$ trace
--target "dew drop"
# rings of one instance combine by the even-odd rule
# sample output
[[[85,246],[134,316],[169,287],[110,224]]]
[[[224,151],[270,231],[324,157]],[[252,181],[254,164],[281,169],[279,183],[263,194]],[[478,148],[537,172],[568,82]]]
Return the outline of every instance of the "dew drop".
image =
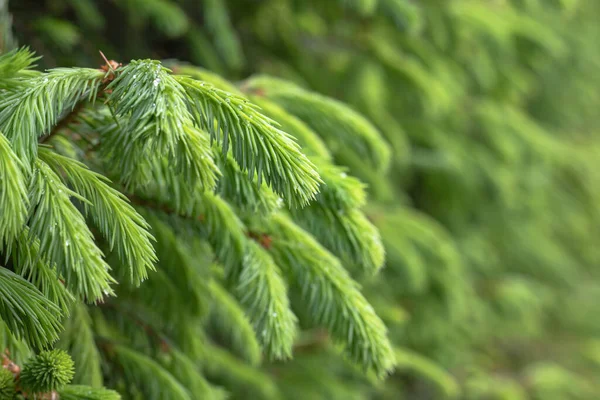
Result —
[[[226,101],[228,103],[232,102],[231,101],[231,99],[230,98],[226,98],[225,102]]]
[[[347,177],[347,173],[343,172],[339,175],[343,178],[346,178]]]
[[[276,203],[278,207],[281,207],[283,204],[283,200],[280,196],[277,200],[277,203]]]
[[[275,312],[273,312],[272,315],[273,317],[277,317],[277,313]]]
[[[107,290],[104,290],[103,293],[107,296],[111,293]]]
[[[157,78],[153,81],[153,85],[156,87],[159,85],[160,81],[160,80],[161,79]]]
[[[133,76],[133,79],[136,79],[137,75],[135,73]]]
[[[71,241],[67,240],[65,242],[65,247],[69,247],[70,246],[70,242]]]
[[[241,110],[243,110],[243,106],[241,105],[240,105],[237,107]]]

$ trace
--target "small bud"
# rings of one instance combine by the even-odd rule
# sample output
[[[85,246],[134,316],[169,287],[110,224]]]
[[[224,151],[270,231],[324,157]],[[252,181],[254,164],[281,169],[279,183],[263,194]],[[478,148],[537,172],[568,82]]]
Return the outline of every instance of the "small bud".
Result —
[[[14,398],[15,394],[15,379],[11,371],[4,369],[0,369],[0,399],[10,399]]]
[[[65,352],[61,350],[43,351],[35,357],[28,360],[24,366],[21,375],[20,381],[21,385],[25,391],[33,393],[46,393],[60,389],[70,382],[74,375],[74,363],[70,356]]]

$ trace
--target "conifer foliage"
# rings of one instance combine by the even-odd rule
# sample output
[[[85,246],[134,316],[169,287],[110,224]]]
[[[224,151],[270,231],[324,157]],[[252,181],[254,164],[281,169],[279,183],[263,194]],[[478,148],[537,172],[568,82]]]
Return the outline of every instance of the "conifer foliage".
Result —
[[[598,44],[600,7],[595,0],[118,0],[0,0],[0,340],[4,353],[0,379],[0,398],[79,399],[337,399],[595,400],[599,394],[600,350],[598,247],[600,184],[597,167],[600,90]]]
[[[255,365],[260,359],[283,360],[291,358],[299,323],[325,327],[355,365],[384,378],[394,365],[394,355],[384,326],[341,261],[353,260],[371,275],[384,263],[380,236],[361,211],[365,197],[363,185],[326,159],[304,155],[297,140],[242,93],[233,93],[190,75],[175,74],[156,60],[134,60],[124,64],[106,60],[101,68],[56,68],[41,72],[33,68],[38,57],[25,46],[4,52],[0,57],[2,97],[0,104],[0,138],[2,171],[0,236],[5,263],[0,272],[1,316],[7,361],[23,361],[23,371],[4,381],[7,392],[47,399],[58,394],[67,398],[116,398],[116,393],[102,388],[106,384],[130,398],[165,399],[220,398],[222,392],[205,379],[222,360],[213,360],[215,341],[224,341],[234,353]],[[324,231],[318,220],[337,216],[341,207],[348,216]],[[385,143],[373,127],[370,140],[385,148]],[[310,232],[332,238],[320,243]],[[62,350],[47,350],[57,345],[71,352],[73,359]]]

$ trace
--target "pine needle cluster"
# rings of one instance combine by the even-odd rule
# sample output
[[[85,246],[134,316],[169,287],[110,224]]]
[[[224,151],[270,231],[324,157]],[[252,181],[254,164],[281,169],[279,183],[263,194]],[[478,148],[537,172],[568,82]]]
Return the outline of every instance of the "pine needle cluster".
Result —
[[[598,239],[600,184],[597,168],[600,87],[597,42],[600,7],[595,0],[420,0],[260,0],[131,0],[98,2],[87,0],[10,1],[0,0],[0,301],[0,340],[11,356],[0,376],[0,394],[22,396],[18,371],[52,348],[64,349],[74,360],[75,375],[67,385],[42,394],[69,399],[337,399],[595,400],[600,392],[600,326],[597,320],[600,288]],[[99,67],[98,48],[117,61]],[[37,377],[54,376],[49,369],[29,376]],[[17,48],[17,40],[36,49]]]

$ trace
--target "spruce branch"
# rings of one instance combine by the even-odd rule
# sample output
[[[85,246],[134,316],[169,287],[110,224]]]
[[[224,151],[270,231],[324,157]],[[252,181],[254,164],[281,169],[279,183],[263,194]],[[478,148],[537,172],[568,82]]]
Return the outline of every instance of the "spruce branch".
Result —
[[[102,253],[95,243],[92,235],[83,217],[71,201],[71,196],[86,203],[87,200],[69,189],[62,183],[58,175],[45,163],[38,159],[36,163],[30,188],[30,200],[35,207],[30,211],[29,222],[30,232],[32,237],[40,240],[40,248],[45,259],[56,266],[60,274],[64,277],[67,287],[75,291],[77,295],[85,297],[88,301],[93,302],[100,301],[104,296],[114,293],[109,285],[115,281],[108,272],[110,268],[102,258]]]
[[[244,84],[245,89],[251,92],[261,91],[262,95],[278,104],[286,110],[300,119],[318,133],[336,156],[342,149],[350,150],[367,162],[373,168],[380,172],[384,171],[390,166],[391,150],[375,126],[360,114],[341,102],[303,89],[290,82],[267,76],[259,76],[251,79]]]
[[[165,158],[187,182],[191,186],[199,185],[210,190],[214,187],[218,170],[212,161],[208,140],[193,125],[192,117],[186,106],[185,92],[181,86],[159,62],[147,60],[135,60],[126,66],[119,69],[115,78],[106,88],[111,92],[108,98],[108,105],[114,113],[118,124],[110,133],[104,145],[108,161],[115,164],[125,184],[130,187],[143,187],[150,180],[152,169]]]
[[[228,347],[236,354],[252,365],[258,365],[261,359],[261,349],[254,330],[248,316],[245,314],[244,310],[233,296],[223,287],[214,280],[210,282],[209,287],[212,299],[211,304],[211,310],[209,316],[210,325],[221,342],[227,343]]]
[[[110,183],[107,178],[90,170],[83,164],[67,157],[61,156],[46,148],[39,148],[39,157],[56,173],[64,172],[63,177],[77,192],[87,200],[84,204],[85,213],[92,217],[102,234],[107,238],[111,250],[116,247],[118,256],[129,268],[128,278],[134,285],[138,285],[147,278],[148,271],[154,270],[153,264],[156,260],[152,244],[153,238],[148,231],[149,227],[142,217],[128,204],[125,196],[108,185]]]
[[[32,283],[43,293],[46,298],[59,307],[64,316],[68,316],[72,305],[75,299],[72,293],[68,290],[58,274],[56,268],[45,260],[40,250],[40,241],[37,239],[32,240],[30,230],[26,227],[7,250],[10,255],[14,272],[18,274]]]
[[[260,113],[260,109],[245,99],[231,94],[204,83],[185,76],[174,76],[186,91],[188,106],[197,124],[210,133],[211,139],[222,145],[223,153],[227,154],[231,145],[232,155],[243,171],[247,172],[252,179],[256,176],[259,186],[263,180],[292,207],[305,206],[316,194],[321,181],[311,162],[300,151],[299,147],[292,137],[278,128],[276,123]]]
[[[145,218],[151,225],[157,239],[156,250],[159,261],[157,266],[158,272],[153,279],[138,292],[135,296],[145,299],[147,305],[152,307],[154,311],[162,314],[164,319],[175,324],[182,324],[186,321],[179,321],[177,314],[172,314],[171,309],[178,301],[187,307],[187,318],[191,319],[205,315],[208,311],[209,274],[207,270],[211,261],[209,257],[198,257],[203,252],[196,240],[183,232],[179,232],[171,225],[172,217],[149,212],[144,212]],[[174,293],[170,294],[157,294],[161,287],[174,287]]]
[[[347,353],[352,360],[361,365],[367,370],[372,370],[381,378],[391,371],[395,363],[392,348],[387,335],[387,329],[358,289],[358,285],[354,282],[336,258],[327,251],[313,238],[282,215],[274,215],[267,230],[273,238],[270,252],[275,260],[292,278],[304,301],[303,305],[314,322],[327,327],[335,341],[344,344]]]
[[[322,160],[331,161],[332,157],[330,151],[321,137],[305,123],[300,119],[287,111],[276,103],[259,94],[259,91],[255,91],[250,98],[255,103],[260,107],[262,113],[281,124],[281,129],[294,137],[302,147],[302,151],[308,155],[313,162],[315,157]]]
[[[254,326],[254,330],[268,357],[280,359],[290,357],[296,325],[296,318],[290,309],[286,288],[279,270],[267,252],[251,241],[247,240],[244,226],[226,203],[216,196],[205,193],[198,210],[203,217],[199,227],[207,236],[217,254],[217,259],[224,264],[227,281]],[[172,212],[172,209],[159,206],[159,210]],[[145,206],[157,207],[154,204],[142,201]]]
[[[39,59],[30,49],[26,47],[16,48],[0,54],[0,76],[3,78],[0,84],[0,88],[7,90],[13,89],[20,84],[13,78],[28,76],[36,73],[30,70],[35,62]]]
[[[196,362],[186,354],[176,349],[171,349],[170,356],[171,360],[167,364],[169,369],[172,373],[188,390],[191,396],[195,399],[220,400],[224,400],[228,397],[226,393],[211,385],[201,372]]]
[[[144,394],[144,398],[151,400],[160,400],[166,398],[180,400],[192,400],[189,393],[183,385],[167,370],[153,359],[137,351],[131,349],[125,346],[115,344],[111,346],[111,351],[114,361],[120,365],[131,386],[129,390],[136,388]]]
[[[267,215],[283,206],[283,200],[278,196],[265,184],[259,185],[250,179],[246,173],[244,173],[230,155],[224,156],[220,154],[216,154],[217,163],[222,173],[222,177],[218,181],[216,189],[216,193],[233,206],[242,214],[263,215]]]
[[[31,163],[36,155],[38,138],[48,134],[59,120],[60,116],[73,110],[81,100],[86,99],[91,102],[95,100],[105,75],[104,71],[86,68],[58,68],[28,79],[26,89],[9,94],[0,100],[0,129],[10,141],[16,154]]]
[[[293,214],[300,225],[313,234],[324,246],[341,259],[345,265],[358,267],[368,274],[376,274],[383,265],[385,258],[385,252],[381,238],[377,229],[366,217],[363,213],[355,209],[333,209],[320,202],[316,202],[308,207]]]
[[[24,167],[20,160],[13,151],[9,142],[4,135],[0,132],[0,208],[2,211],[2,217],[0,220],[0,248],[3,248],[6,244],[10,244],[18,235],[25,225],[29,200],[27,196],[27,188],[24,171]]]
[[[98,388],[82,385],[68,385],[61,389],[57,392],[60,400],[120,400],[121,398],[120,394],[115,391],[102,388]]]
[[[221,382],[232,391],[232,395],[241,398],[253,398],[269,400],[281,399],[281,395],[273,377],[259,369],[254,368],[241,362],[226,350],[207,341],[201,358],[201,366],[203,374],[213,381]]]
[[[62,315],[60,309],[52,303],[36,288],[29,282],[5,268],[0,268],[0,316],[7,327],[18,339],[22,338],[30,345],[35,348],[42,348],[46,347],[57,339],[61,328],[60,319]]]
[[[286,359],[291,357],[293,343],[297,328],[297,319],[290,308],[287,291],[279,269],[267,251],[251,240],[247,244],[241,273],[234,291],[250,320],[267,356],[272,359]]]

